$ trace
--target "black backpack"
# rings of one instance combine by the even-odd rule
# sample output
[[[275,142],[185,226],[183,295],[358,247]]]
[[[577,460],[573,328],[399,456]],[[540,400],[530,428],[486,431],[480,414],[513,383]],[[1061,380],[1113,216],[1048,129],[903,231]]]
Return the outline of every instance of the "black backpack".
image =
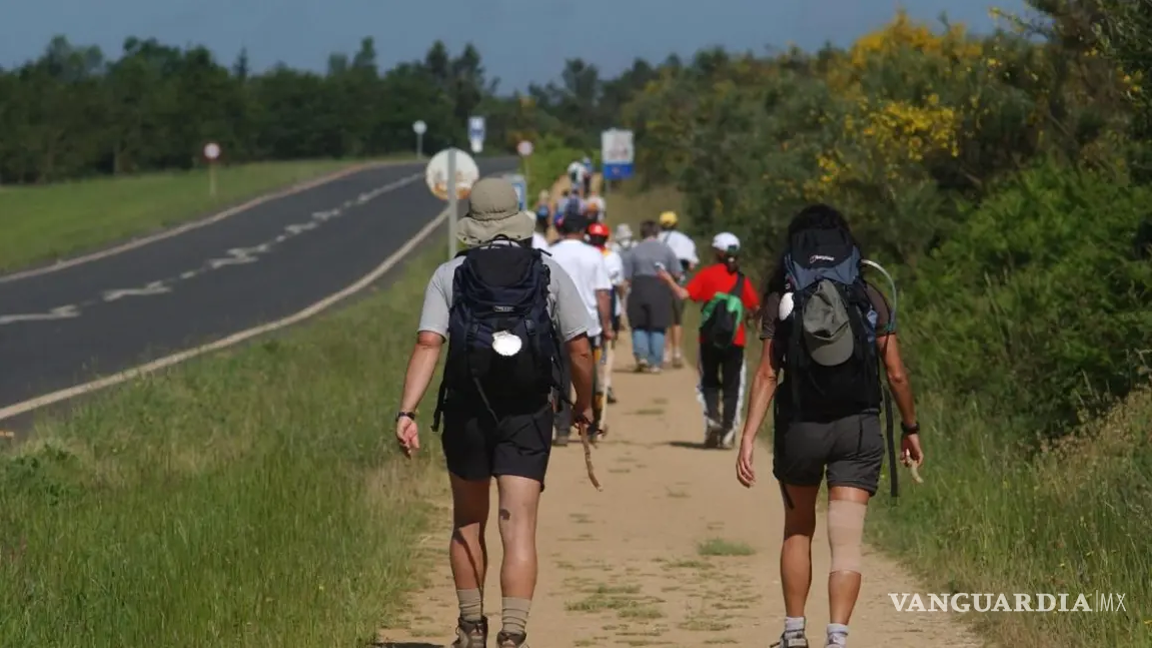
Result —
[[[445,403],[459,399],[469,404],[482,404],[498,422],[501,417],[496,410],[533,405],[539,397],[545,400],[558,384],[560,343],[549,310],[550,269],[544,261],[541,251],[503,241],[471,249],[459,254],[465,259],[455,271],[448,334],[448,350],[433,428],[437,429]],[[493,342],[504,339],[496,344],[510,345],[515,352],[504,356],[494,349]]]
[[[828,420],[879,409],[882,404],[879,360],[875,344],[877,315],[872,306],[860,271],[861,253],[848,233],[839,229],[812,229],[796,233],[790,240],[785,258],[786,290],[792,293],[793,305],[785,348],[785,381],[791,385],[791,408],[794,420],[802,420],[816,416]],[[834,290],[829,292],[841,301],[847,314],[853,346],[851,354],[843,363],[833,366],[825,366],[814,361],[810,354],[804,331],[803,321],[805,310],[822,283]]]
[[[878,316],[868,296],[867,287],[861,274],[861,253],[848,233],[840,229],[813,229],[796,233],[790,238],[785,256],[786,290],[792,293],[793,313],[783,327],[785,338],[784,381],[790,385],[790,407],[793,420],[832,420],[872,410],[877,411],[885,404],[880,375],[880,362],[876,345]],[[834,290],[848,317],[852,340],[852,352],[844,362],[834,366],[819,365],[810,355],[803,328],[803,315],[812,297],[824,282]],[[887,445],[892,498],[898,495],[898,482],[892,406],[890,400],[885,408]],[[777,450],[783,452],[782,443]]]
[[[745,313],[742,300],[745,278],[742,273],[737,273],[737,279],[733,288],[726,293],[718,293],[702,308],[702,320],[700,331],[702,341],[716,348],[727,349],[733,345]]]

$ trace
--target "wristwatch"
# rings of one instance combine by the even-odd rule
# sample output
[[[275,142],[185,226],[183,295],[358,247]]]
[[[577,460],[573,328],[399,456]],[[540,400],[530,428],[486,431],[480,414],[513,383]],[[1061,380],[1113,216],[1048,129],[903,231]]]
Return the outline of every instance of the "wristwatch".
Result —
[[[901,427],[903,436],[908,436],[914,434],[919,434],[920,430],[920,426],[919,423],[913,424],[911,427],[901,422]]]
[[[414,421],[416,420],[416,411],[401,411],[396,414],[395,420],[397,421],[401,418],[405,417],[410,419]]]

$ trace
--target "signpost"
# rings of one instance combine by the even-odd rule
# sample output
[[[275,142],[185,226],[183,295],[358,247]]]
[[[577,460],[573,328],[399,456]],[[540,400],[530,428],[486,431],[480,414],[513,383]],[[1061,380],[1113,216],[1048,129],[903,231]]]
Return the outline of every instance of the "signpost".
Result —
[[[471,147],[474,154],[478,154],[482,152],[486,133],[486,122],[484,116],[473,116],[469,118],[468,127]]]
[[[523,160],[524,170],[526,176],[531,177],[530,166],[530,157],[534,151],[534,146],[532,142],[527,140],[521,140],[517,146],[517,151]]]
[[[419,120],[413,123],[413,130],[417,138],[416,142],[417,160],[422,159],[423,157],[422,139],[427,130],[427,126],[425,122],[421,120]]]
[[[221,148],[216,142],[211,142],[206,144],[203,150],[203,154],[209,165],[209,193],[211,197],[215,197],[217,193],[216,163],[222,153]]]
[[[604,186],[606,192],[608,180],[630,179],[634,173],[634,159],[635,153],[633,139],[633,132],[629,130],[611,129],[602,133],[602,144],[601,161],[603,178],[605,182]]]
[[[480,172],[473,158],[463,151],[450,147],[439,152],[431,158],[426,168],[426,182],[432,193],[439,198],[448,202],[449,219],[448,238],[449,260],[455,256],[457,248],[458,199],[467,199],[474,184],[479,180]]]

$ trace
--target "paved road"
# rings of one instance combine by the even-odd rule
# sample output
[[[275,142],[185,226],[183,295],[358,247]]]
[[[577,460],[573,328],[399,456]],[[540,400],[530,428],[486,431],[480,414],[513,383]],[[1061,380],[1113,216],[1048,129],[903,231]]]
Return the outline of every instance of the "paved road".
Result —
[[[444,204],[431,195],[423,179],[423,165],[407,164],[372,168],[296,194],[269,201],[225,220],[109,257],[46,274],[0,283],[0,408],[105,375],[295,313],[364,276],[442,212]],[[483,174],[512,171],[516,159],[478,160]]]

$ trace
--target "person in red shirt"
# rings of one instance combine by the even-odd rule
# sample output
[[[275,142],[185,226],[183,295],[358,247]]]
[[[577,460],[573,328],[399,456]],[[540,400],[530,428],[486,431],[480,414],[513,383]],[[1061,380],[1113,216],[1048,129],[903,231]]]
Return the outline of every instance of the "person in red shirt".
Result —
[[[752,283],[740,272],[738,263],[739,239],[727,231],[713,237],[712,246],[717,262],[698,272],[685,287],[679,286],[667,272],[660,275],[680,299],[706,304],[718,294],[731,293],[742,278],[743,283],[738,296],[744,308],[745,318],[738,323],[732,344],[721,347],[708,343],[701,335],[698,368],[700,375],[700,390],[705,411],[705,446],[732,449],[743,399],[745,367],[746,323],[752,320],[760,306],[759,297]]]

